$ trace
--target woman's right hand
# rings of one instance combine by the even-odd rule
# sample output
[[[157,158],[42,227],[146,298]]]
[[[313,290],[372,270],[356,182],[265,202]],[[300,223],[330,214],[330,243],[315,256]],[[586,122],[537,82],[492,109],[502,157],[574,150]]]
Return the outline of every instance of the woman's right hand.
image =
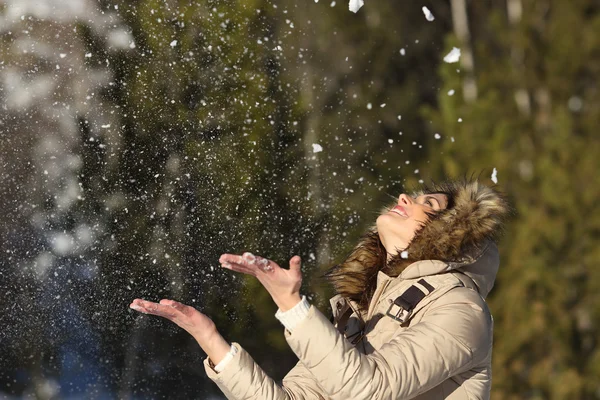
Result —
[[[278,264],[271,260],[246,252],[242,255],[228,254],[222,254],[219,260],[223,268],[224,268],[256,277],[269,293],[281,311],[286,311],[292,308],[301,301],[300,291],[302,279],[301,266],[301,260],[299,256],[292,257],[289,262],[289,269],[283,269]]]
[[[193,336],[198,343],[207,354],[211,361],[216,364],[223,359],[230,349],[230,346],[220,334],[217,329],[215,324],[209,317],[192,307],[183,304],[173,300],[163,299],[158,303],[147,301],[140,299],[134,299],[130,305],[130,308],[142,313],[156,315],[165,318],[173,322]]]

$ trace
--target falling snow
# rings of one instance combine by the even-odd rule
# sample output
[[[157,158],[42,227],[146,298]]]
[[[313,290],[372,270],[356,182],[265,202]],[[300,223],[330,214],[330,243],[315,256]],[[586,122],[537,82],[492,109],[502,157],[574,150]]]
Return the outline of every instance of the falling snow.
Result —
[[[423,6],[422,9],[423,12],[427,21],[431,21],[430,22],[435,20],[435,18],[433,14],[431,12],[426,6]]]
[[[447,63],[455,63],[459,61],[461,55],[461,51],[459,48],[453,47],[451,51],[443,58],[443,61]]]
[[[364,5],[364,1],[362,0],[349,0],[349,10],[352,12],[357,13],[360,8]]]
[[[498,183],[497,174],[497,169],[495,168],[493,168],[493,171],[491,176],[491,180],[496,184]]]
[[[280,4],[241,12],[232,5],[194,3],[176,7],[177,2],[124,2],[103,4],[81,0],[5,0],[0,23],[5,40],[0,67],[0,88],[3,100],[0,122],[9,160],[2,159],[3,179],[9,181],[6,203],[18,205],[3,220],[10,228],[6,246],[5,266],[0,275],[15,274],[16,288],[0,287],[14,303],[16,319],[31,318],[32,335],[42,335],[57,346],[48,350],[26,342],[33,350],[22,359],[44,371],[45,356],[53,369],[84,370],[100,382],[117,380],[124,397],[155,398],[153,393],[132,394],[141,383],[170,371],[163,360],[143,365],[145,357],[158,349],[157,339],[170,340],[181,332],[125,308],[134,296],[151,298],[176,297],[203,308],[212,300],[219,306],[219,318],[248,324],[232,306],[228,311],[223,296],[252,301],[252,285],[217,266],[218,252],[238,251],[304,252],[303,268],[315,269],[332,261],[345,238],[367,222],[363,204],[376,204],[373,193],[382,194],[419,174],[417,152],[425,153],[427,139],[410,129],[414,117],[409,106],[385,89],[385,82],[371,74],[376,68],[355,48],[345,45],[328,60],[345,68],[337,77],[317,62],[321,56],[306,35],[321,22]],[[333,1],[310,7],[317,13],[339,13],[369,28],[383,17],[365,12],[352,18]],[[48,374],[35,385],[45,398],[59,398],[73,388]],[[419,38],[390,45],[386,58],[405,56]],[[104,356],[101,346],[117,337],[123,353]],[[3,327],[0,339],[11,344],[20,331]],[[107,393],[72,393],[70,398],[114,398]],[[246,252],[245,260],[265,267],[265,259]],[[357,14],[364,0],[349,0],[348,9]],[[343,27],[332,29],[331,38],[340,39]],[[573,98],[568,102],[572,111],[583,107]],[[422,8],[428,22],[435,19],[427,7]],[[127,364],[123,371],[109,372],[118,363]],[[338,80],[352,82],[331,90]],[[162,335],[147,334],[158,326]],[[198,16],[187,12],[197,6]],[[432,28],[420,18],[416,23]]]

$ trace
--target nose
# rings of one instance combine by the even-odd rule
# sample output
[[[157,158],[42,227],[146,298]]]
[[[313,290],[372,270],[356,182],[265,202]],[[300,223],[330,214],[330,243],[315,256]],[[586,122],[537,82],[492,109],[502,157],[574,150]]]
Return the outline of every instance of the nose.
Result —
[[[413,201],[411,197],[403,193],[399,197],[399,204],[408,205],[412,205],[413,203]]]

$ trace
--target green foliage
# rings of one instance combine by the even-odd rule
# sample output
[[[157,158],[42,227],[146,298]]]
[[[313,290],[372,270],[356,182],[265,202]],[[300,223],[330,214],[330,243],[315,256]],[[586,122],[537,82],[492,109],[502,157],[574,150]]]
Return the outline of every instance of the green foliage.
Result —
[[[0,247],[9,271],[0,275],[0,287],[10,289],[0,304],[7,310],[16,291],[18,308],[33,316],[30,329],[14,347],[22,350],[9,355],[9,360],[30,359],[29,371],[51,363],[53,374],[60,368],[38,354],[55,359],[64,338],[55,338],[34,349],[29,342],[41,334],[47,318],[34,305],[22,306],[44,286],[33,274],[38,253],[52,249],[25,239],[47,231],[72,232],[82,224],[94,227],[94,244],[80,254],[55,257],[56,264],[67,269],[86,263],[97,272],[93,280],[75,283],[70,295],[102,345],[104,361],[116,371],[110,384],[123,395],[143,387],[142,395],[187,397],[198,386],[216,389],[202,380],[201,354],[193,340],[163,321],[132,317],[126,309],[132,297],[173,297],[209,313],[227,339],[240,342],[275,379],[280,379],[296,361],[286,344],[270,297],[256,281],[219,270],[217,262],[220,253],[250,251],[269,257],[285,267],[294,253],[303,256],[304,293],[327,314],[330,290],[319,277],[325,269],[342,259],[376,218],[381,207],[423,179],[479,174],[485,182],[496,167],[500,185],[516,209],[501,244],[502,266],[490,302],[496,322],[493,399],[585,399],[597,397],[600,359],[597,343],[600,318],[599,217],[597,211],[598,134],[599,8],[592,0],[517,2],[523,6],[522,16],[509,22],[506,2],[467,2],[478,98],[466,102],[462,87],[470,72],[460,65],[440,63],[451,47],[466,47],[453,33],[450,3],[435,3],[435,22],[426,22],[419,5],[401,6],[392,2],[369,2],[355,15],[343,3],[241,1],[118,0],[98,3],[97,21],[80,19],[73,25],[23,19],[22,26],[2,35],[3,67],[23,70],[23,76],[56,73],[55,61],[42,61],[18,47],[17,32],[26,32],[52,49],[72,41],[67,59],[81,60],[74,78],[66,67],[55,81],[68,88],[84,87],[85,102],[65,88],[53,94],[51,112],[2,113],[2,177],[13,176],[4,182]],[[82,164],[75,173],[82,200],[62,210],[47,178],[40,178],[38,157],[61,158],[62,153],[28,154],[45,136],[40,125],[65,134],[75,144],[68,148]],[[123,25],[133,44],[114,48],[109,34],[121,24],[101,22],[114,19]],[[67,104],[73,127],[52,117],[57,103]],[[47,214],[44,227],[28,223],[39,220],[37,209]],[[161,366],[161,379],[147,365]],[[10,393],[21,394],[28,389],[21,385]]]
[[[597,139],[598,103],[597,84],[588,78],[597,71],[599,42],[595,33],[600,15],[597,6],[588,1],[568,2],[547,1],[543,2],[523,2],[522,21],[509,25],[502,10],[481,6],[477,9],[477,19],[471,21],[475,56],[475,73],[479,96],[473,103],[464,102],[460,89],[453,98],[446,94],[448,90],[460,88],[464,78],[454,65],[443,65],[440,71],[445,82],[439,97],[439,110],[424,110],[445,137],[441,145],[432,147],[431,166],[438,176],[483,171],[485,181],[494,167],[498,172],[499,186],[506,191],[516,211],[503,239],[501,249],[502,263],[496,287],[490,301],[495,320],[494,375],[493,399],[546,398],[553,399],[596,398],[599,388],[597,383],[598,359],[597,347],[599,294],[597,287],[600,278],[592,243],[598,240],[600,217],[594,210],[599,193],[597,179],[599,143]],[[451,38],[447,46],[456,45],[456,39]]]

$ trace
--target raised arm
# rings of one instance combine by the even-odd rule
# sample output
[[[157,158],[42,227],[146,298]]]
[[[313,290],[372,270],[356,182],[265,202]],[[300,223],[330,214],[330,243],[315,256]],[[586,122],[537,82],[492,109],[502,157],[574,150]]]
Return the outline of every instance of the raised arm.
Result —
[[[451,377],[479,365],[490,356],[492,333],[492,320],[486,305],[479,295],[467,288],[456,288],[444,295],[426,313],[421,321],[398,335],[372,354],[366,355],[357,350],[314,306],[309,308],[306,316],[295,327],[292,332],[286,330],[286,340],[299,359],[302,366],[316,382],[324,397],[332,399],[411,399],[435,387]],[[250,257],[227,255],[221,257],[221,262],[227,262],[226,267],[236,271],[251,274],[258,277],[275,301],[283,297],[282,293],[290,292],[289,288],[284,290],[286,282],[273,283],[283,270],[273,263],[267,271],[257,270],[255,260]],[[290,270],[295,268],[290,261]]]
[[[237,343],[229,345],[217,330],[212,320],[192,307],[170,300],[165,299],[157,303],[136,299],[129,305],[134,310],[167,318],[191,334],[208,356],[204,363],[207,374],[219,387],[229,399],[244,400],[297,400],[322,399],[322,389],[317,385],[315,380],[302,364],[298,363],[285,377],[282,386],[268,376],[244,349]],[[253,258],[246,254],[246,258],[256,270],[243,271],[261,279],[267,275],[271,279],[265,285],[278,294],[276,302],[280,308],[278,318],[285,322],[288,329],[292,329],[295,324],[306,316],[309,305],[305,301],[301,302],[299,291],[301,279],[299,256],[290,261],[290,270],[283,270],[275,263],[259,257]],[[234,269],[227,261],[228,254],[222,260],[226,268]],[[232,256],[231,261],[240,261],[242,256]]]

